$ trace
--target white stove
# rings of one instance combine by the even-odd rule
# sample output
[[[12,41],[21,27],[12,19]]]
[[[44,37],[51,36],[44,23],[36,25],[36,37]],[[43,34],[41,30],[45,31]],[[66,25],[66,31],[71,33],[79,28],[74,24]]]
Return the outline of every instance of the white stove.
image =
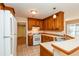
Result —
[[[41,34],[37,33],[36,33],[34,34],[33,35],[33,45],[39,45],[41,42]]]

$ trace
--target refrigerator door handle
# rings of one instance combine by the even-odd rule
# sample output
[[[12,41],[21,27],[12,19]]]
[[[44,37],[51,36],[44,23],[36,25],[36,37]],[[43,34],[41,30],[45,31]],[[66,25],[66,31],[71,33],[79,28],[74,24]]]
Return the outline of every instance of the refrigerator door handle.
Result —
[[[12,18],[10,18],[10,32],[12,36]]]
[[[10,38],[12,36],[5,36],[2,38]]]

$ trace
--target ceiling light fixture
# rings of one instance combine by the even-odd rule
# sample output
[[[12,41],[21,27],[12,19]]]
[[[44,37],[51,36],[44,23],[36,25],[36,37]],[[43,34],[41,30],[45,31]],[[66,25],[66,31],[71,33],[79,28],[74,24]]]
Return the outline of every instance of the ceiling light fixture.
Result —
[[[33,15],[37,14],[37,11],[35,10],[31,10],[31,12]]]
[[[56,14],[54,14],[53,16],[54,20],[56,18]],[[55,12],[56,7],[53,8],[54,12]]]

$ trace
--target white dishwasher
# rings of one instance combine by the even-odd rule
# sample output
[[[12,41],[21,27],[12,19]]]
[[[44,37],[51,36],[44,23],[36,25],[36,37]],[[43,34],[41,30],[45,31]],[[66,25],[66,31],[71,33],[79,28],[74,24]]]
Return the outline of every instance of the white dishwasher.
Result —
[[[36,33],[34,34],[33,35],[33,45],[39,45],[41,42],[41,34],[37,33]]]

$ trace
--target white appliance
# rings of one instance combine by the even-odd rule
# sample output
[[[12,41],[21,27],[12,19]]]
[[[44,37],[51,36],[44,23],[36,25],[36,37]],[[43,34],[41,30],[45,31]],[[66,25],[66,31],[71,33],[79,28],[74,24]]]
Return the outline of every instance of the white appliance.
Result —
[[[0,56],[5,56],[16,55],[16,46],[17,44],[16,45],[17,41],[17,25],[15,17],[14,17],[10,11],[6,10],[0,10]]]
[[[36,33],[34,34],[33,35],[33,45],[39,45],[41,42],[41,34],[37,33]]]
[[[41,43],[41,34],[39,32],[40,27],[32,27],[33,39],[33,45],[37,45]]]

